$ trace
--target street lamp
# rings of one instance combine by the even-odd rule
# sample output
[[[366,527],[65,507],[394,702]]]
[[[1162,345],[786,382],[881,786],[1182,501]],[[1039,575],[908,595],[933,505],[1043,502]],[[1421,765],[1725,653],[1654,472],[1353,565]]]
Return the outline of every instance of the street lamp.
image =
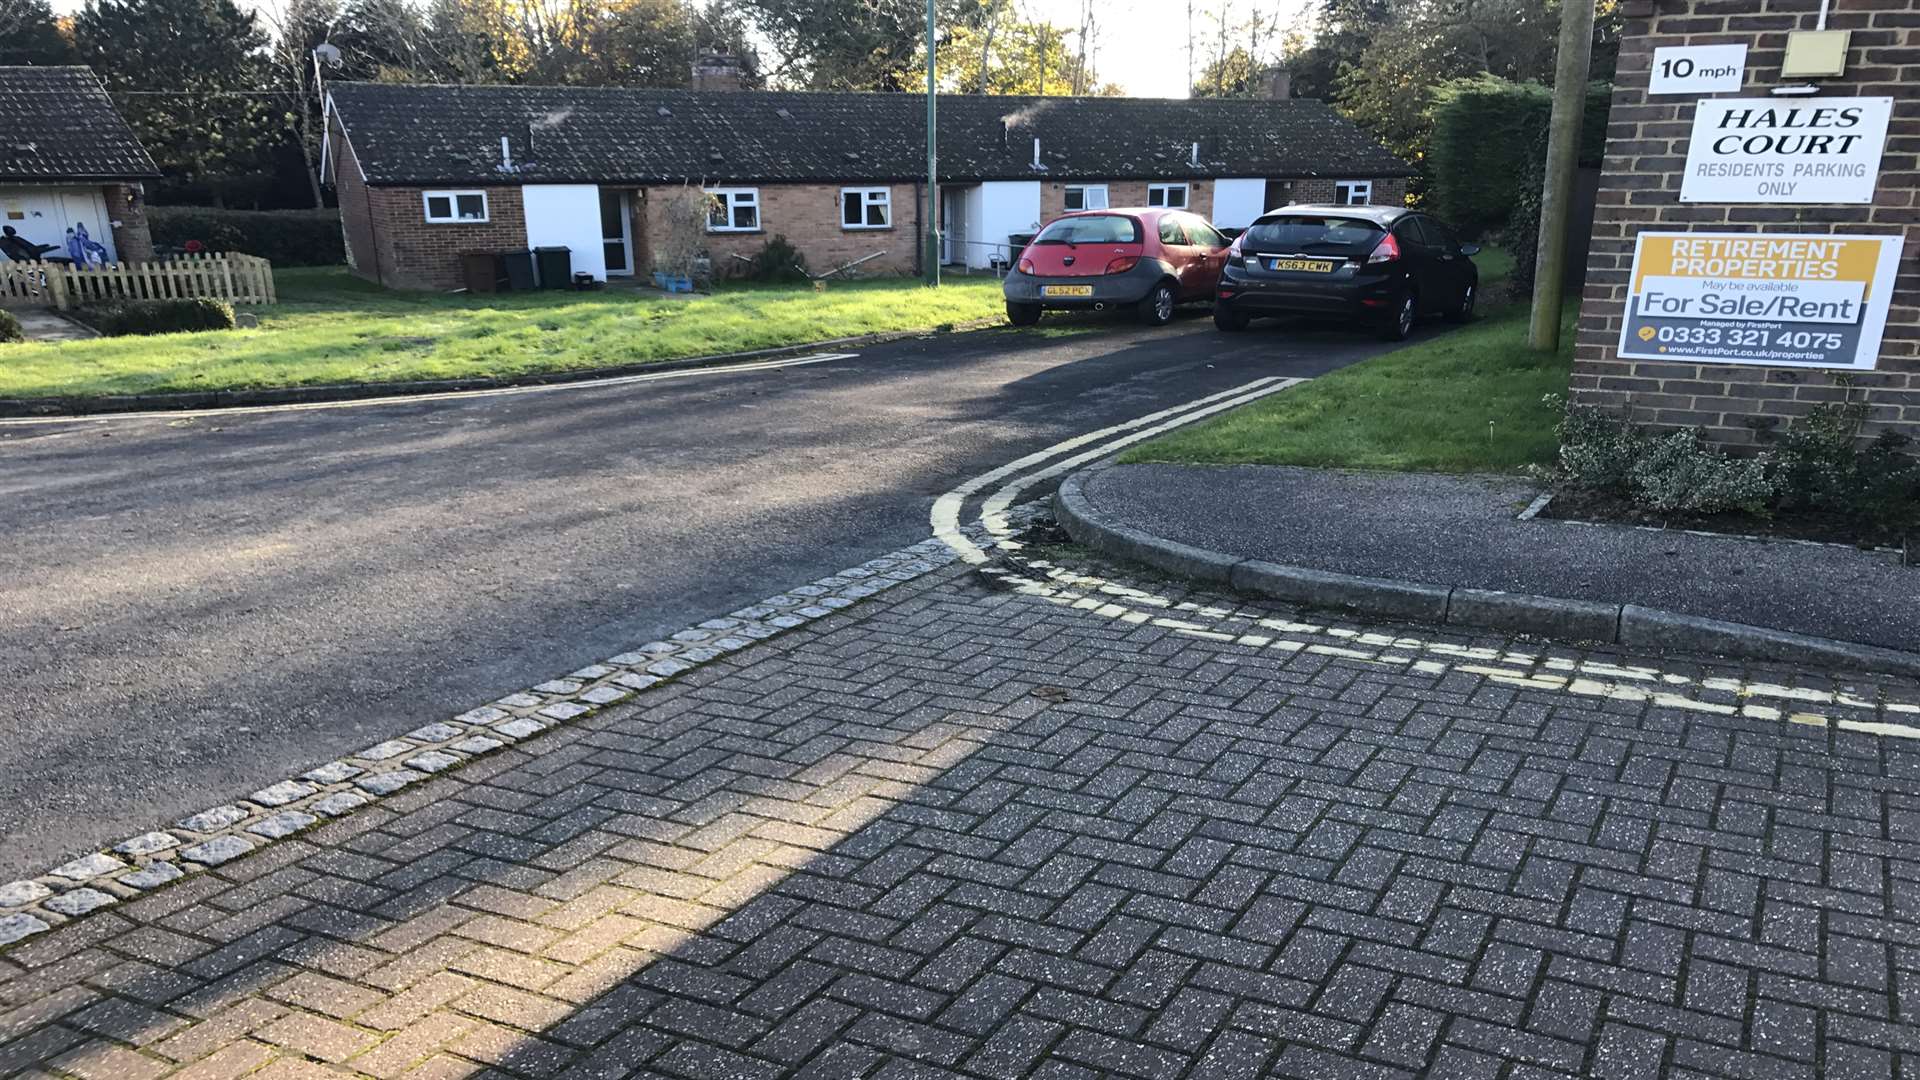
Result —
[[[927,153],[927,222],[924,263],[926,285],[931,287],[940,285],[940,204],[937,174],[937,141],[936,68],[935,49],[936,45],[935,0],[927,0],[926,43]]]

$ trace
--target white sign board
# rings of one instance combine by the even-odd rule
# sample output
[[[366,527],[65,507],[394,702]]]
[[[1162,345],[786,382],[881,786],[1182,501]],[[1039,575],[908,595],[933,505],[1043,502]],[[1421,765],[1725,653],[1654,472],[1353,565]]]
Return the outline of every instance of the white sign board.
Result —
[[[1653,95],[1671,95],[1682,94],[1698,96],[1724,92],[1736,92],[1743,88],[1747,47],[1744,43],[1726,45],[1656,47],[1648,94]]]
[[[1641,232],[1638,236],[1618,355],[1630,359],[1871,371],[1876,365],[1904,241],[1900,236]]]
[[[1793,100],[1736,98],[1702,100],[1697,104],[1680,196],[1681,202],[1815,204],[1872,202],[1892,108],[1891,97],[1838,97]]]

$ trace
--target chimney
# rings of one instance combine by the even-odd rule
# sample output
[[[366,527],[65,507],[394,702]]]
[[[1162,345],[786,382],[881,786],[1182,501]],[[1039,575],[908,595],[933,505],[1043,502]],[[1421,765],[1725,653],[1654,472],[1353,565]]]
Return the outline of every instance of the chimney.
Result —
[[[1291,76],[1290,71],[1285,65],[1276,65],[1265,73],[1264,97],[1273,100],[1285,100],[1290,98],[1290,90]]]
[[[744,89],[744,72],[739,57],[729,54],[702,54],[694,61],[690,87],[696,90],[735,91]]]

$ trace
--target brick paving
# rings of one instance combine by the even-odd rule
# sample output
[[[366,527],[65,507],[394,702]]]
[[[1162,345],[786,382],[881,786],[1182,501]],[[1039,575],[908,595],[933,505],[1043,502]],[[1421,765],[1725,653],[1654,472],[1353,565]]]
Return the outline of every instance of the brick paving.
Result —
[[[1381,664],[1328,651],[1266,649],[1053,603],[949,570],[701,669],[244,857],[31,938],[0,955],[0,1074],[93,1078],[844,1077],[1871,1077],[1920,1076],[1920,742],[1686,709],[1646,696],[1575,695],[1446,667]]]

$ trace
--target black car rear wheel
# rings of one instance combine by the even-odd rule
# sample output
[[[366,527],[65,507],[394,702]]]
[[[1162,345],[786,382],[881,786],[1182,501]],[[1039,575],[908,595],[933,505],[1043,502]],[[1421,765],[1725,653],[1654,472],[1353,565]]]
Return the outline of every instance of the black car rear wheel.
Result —
[[[1006,311],[1009,321],[1016,326],[1031,326],[1037,324],[1040,320],[1042,313],[1041,305],[1029,303],[1017,303],[1009,300],[1006,304]]]
[[[1418,308],[1417,295],[1409,290],[1400,296],[1393,312],[1382,325],[1381,332],[1383,339],[1390,341],[1405,341],[1411,334],[1416,322]]]
[[[1138,312],[1140,321],[1151,326],[1164,325],[1172,320],[1176,301],[1175,293],[1171,283],[1163,281],[1156,284],[1139,305]]]
[[[1247,330],[1251,317],[1244,311],[1236,309],[1222,301],[1216,301],[1213,312],[1214,322],[1219,331],[1236,332]]]

